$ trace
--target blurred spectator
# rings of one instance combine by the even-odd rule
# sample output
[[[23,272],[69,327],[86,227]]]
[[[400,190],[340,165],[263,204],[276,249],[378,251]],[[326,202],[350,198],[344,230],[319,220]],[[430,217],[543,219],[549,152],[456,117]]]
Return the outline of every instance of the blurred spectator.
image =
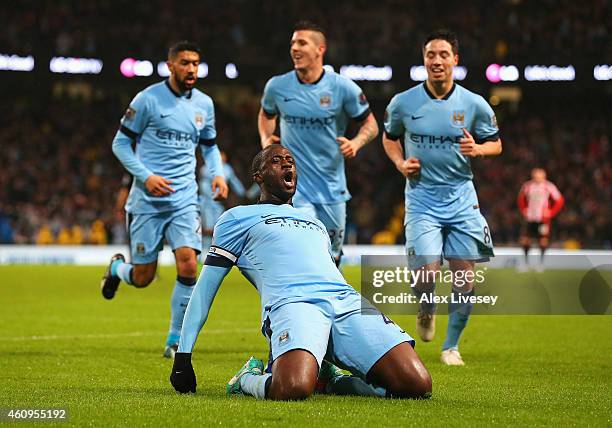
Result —
[[[183,3],[160,0],[130,3],[130,8],[121,0],[110,0],[105,2],[68,0],[60,3],[50,0],[13,2],[0,16],[0,51],[26,54],[43,49],[57,55],[106,57],[116,55],[162,59],[169,40],[188,38],[195,40],[204,47],[206,61],[224,63],[237,60],[246,65],[273,64],[286,56],[292,24],[301,19],[317,20],[328,29],[330,41],[329,61],[345,63],[380,63],[404,58],[411,61],[420,59],[419,47],[414,43],[403,43],[398,41],[418,40],[431,31],[433,25],[451,27],[460,35],[462,58],[473,63],[490,63],[492,59],[510,63],[525,62],[538,63],[545,57],[552,64],[562,64],[575,59],[596,60],[612,57],[612,46],[609,42],[612,4],[605,0],[578,2],[567,0],[551,1],[504,0],[446,1],[443,8],[435,3],[416,0],[383,0],[375,2],[360,0],[312,0],[308,2],[264,0],[260,1],[238,0],[228,1],[204,0],[190,3],[188,14]],[[121,19],[117,19],[117,11],[121,11]]]

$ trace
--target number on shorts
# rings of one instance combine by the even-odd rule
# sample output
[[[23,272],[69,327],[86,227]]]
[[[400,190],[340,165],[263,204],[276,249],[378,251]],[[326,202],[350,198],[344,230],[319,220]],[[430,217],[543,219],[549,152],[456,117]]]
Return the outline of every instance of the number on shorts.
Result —
[[[491,243],[491,239],[490,232],[488,226],[484,226],[483,233],[484,231],[484,242],[485,244],[489,244]]]

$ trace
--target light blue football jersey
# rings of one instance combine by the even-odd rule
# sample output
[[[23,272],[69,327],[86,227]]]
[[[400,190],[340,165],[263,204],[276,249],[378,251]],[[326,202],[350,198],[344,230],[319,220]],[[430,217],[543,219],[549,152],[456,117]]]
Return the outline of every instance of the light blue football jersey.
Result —
[[[261,102],[263,110],[269,115],[280,115],[280,143],[288,148],[294,156],[299,175],[296,191],[311,203],[337,203],[350,199],[350,194],[347,188],[344,166],[344,158],[340,150],[336,138],[344,135],[349,117],[359,121],[366,118],[370,111],[368,102],[358,85],[349,79],[330,71],[325,71],[319,80],[311,85],[300,82],[295,71],[291,71],[285,74],[273,77],[266,84]]]
[[[195,178],[196,160],[195,151],[199,143],[208,146],[214,145],[216,134],[214,108],[212,99],[195,88],[185,95],[174,93],[167,80],[150,86],[137,94],[121,120],[121,125],[115,139],[128,137],[136,141],[135,155],[150,172],[172,181],[171,186],[176,192],[164,197],[155,197],[148,194],[141,179],[135,177],[126,206],[126,211],[137,214],[162,212],[180,209],[188,205],[197,205],[198,186]]]
[[[464,185],[473,179],[469,157],[461,154],[459,141],[463,136],[463,128],[467,129],[478,143],[497,140],[499,132],[493,110],[482,97],[456,84],[444,99],[436,99],[423,83],[394,96],[386,109],[384,125],[387,136],[392,139],[404,138],[404,149],[405,157],[415,157],[420,160],[421,168],[419,177],[406,180],[406,198],[410,197],[414,201],[420,201],[427,205],[427,201],[449,201],[462,195]]]
[[[263,310],[293,301],[304,301],[305,298],[320,299],[340,291],[354,290],[346,282],[335,264],[331,254],[331,245],[327,231],[320,221],[290,205],[257,204],[235,207],[225,212],[214,227],[213,242],[205,264],[224,266],[235,264],[246,278],[256,287],[260,295]]]

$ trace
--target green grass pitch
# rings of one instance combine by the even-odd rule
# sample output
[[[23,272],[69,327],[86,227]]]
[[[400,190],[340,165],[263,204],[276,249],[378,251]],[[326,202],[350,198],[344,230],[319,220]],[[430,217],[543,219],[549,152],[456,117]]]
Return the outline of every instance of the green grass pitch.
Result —
[[[447,319],[439,316],[437,339],[432,343],[417,343],[416,349],[432,374],[434,385],[433,398],[423,401],[378,399],[354,397],[315,396],[303,402],[258,401],[249,397],[226,397],[224,385],[251,354],[266,359],[267,346],[259,331],[259,299],[254,289],[234,270],[220,291],[194,352],[194,364],[198,379],[198,394],[185,396],[174,392],[168,380],[172,362],[161,357],[168,324],[170,291],[175,273],[172,267],[160,269],[161,278],[146,289],[138,290],[122,285],[114,301],[106,301],[100,296],[99,281],[104,267],[36,266],[0,266],[0,408],[68,408],[69,419],[57,425],[96,426],[317,426],[426,426],[553,425],[558,427],[571,425],[610,426],[612,422],[612,316],[473,316],[464,334],[461,348],[466,367],[443,367],[438,359]],[[414,317],[398,316],[394,320],[414,335]],[[358,270],[349,268],[344,273],[352,284],[359,284]]]

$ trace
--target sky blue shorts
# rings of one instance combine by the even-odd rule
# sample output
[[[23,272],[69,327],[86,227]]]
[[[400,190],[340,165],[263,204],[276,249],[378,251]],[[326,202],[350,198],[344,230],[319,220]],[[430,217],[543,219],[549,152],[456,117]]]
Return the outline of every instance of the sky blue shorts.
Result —
[[[165,237],[173,251],[181,247],[193,248],[197,253],[201,252],[202,245],[201,224],[199,210],[197,205],[191,205],[176,211],[170,211],[153,214],[129,214],[127,217],[131,256],[131,264],[147,264],[156,261],[158,257],[158,252],[162,250]]]
[[[449,259],[473,260],[479,262],[488,261],[494,254],[491,233],[486,220],[480,211],[477,196],[472,183],[470,182],[459,190],[459,195],[454,201],[447,203],[436,201],[420,201],[408,200],[405,218],[406,250],[410,267],[414,269],[435,261],[439,261],[442,257]]]
[[[401,343],[408,342],[414,347],[414,339],[392,321],[375,308],[355,291],[349,290],[329,297],[305,299],[303,301],[287,303],[273,308],[265,314],[263,331],[270,343],[272,361],[289,351],[299,349],[308,351],[315,357],[320,368],[323,358],[356,375],[365,377],[375,363],[391,349]]]

